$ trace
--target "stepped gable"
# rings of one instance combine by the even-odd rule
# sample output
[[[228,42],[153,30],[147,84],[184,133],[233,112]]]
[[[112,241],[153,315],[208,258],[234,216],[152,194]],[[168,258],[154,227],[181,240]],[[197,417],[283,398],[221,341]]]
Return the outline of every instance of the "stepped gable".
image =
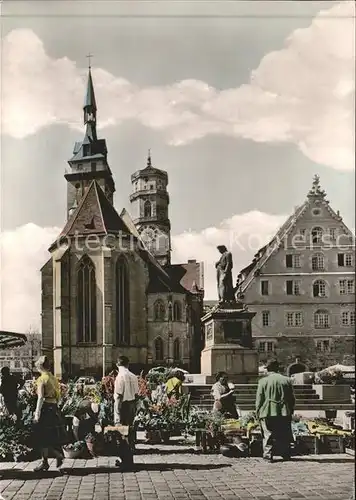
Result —
[[[263,247],[256,253],[252,262],[239,273],[243,280],[239,289],[239,293],[243,294],[253,281],[254,277],[258,275],[261,269],[266,263],[271,256],[275,253],[295,228],[296,225],[304,215],[312,206],[323,207],[327,210],[328,214],[337,222],[342,229],[344,234],[349,237],[353,238],[352,233],[344,223],[340,214],[331,208],[327,199],[325,191],[321,189],[319,176],[315,175],[313,181],[312,187],[308,192],[306,201],[300,206],[296,207],[293,213],[278,230],[275,235],[268,244]]]
[[[130,231],[105,195],[101,188],[95,180],[93,180],[81,200],[76,210],[66,224],[59,237],[59,240],[66,237],[83,236],[94,234],[101,235],[123,233],[130,235]]]

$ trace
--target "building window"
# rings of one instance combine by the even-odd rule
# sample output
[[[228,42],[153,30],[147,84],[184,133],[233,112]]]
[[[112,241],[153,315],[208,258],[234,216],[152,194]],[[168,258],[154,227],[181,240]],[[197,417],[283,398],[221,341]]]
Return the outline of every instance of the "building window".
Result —
[[[313,297],[326,297],[326,282],[322,280],[316,280],[313,284]]]
[[[318,352],[330,352],[331,348],[331,344],[330,340],[317,340],[316,343],[316,348]]]
[[[96,286],[95,267],[89,256],[84,256],[80,262],[77,275],[77,323],[78,327],[77,334],[78,342],[84,342],[91,343],[96,341]]]
[[[286,294],[289,295],[300,295],[301,293],[301,281],[299,280],[287,280],[286,283]]]
[[[329,233],[330,239],[331,241],[335,241],[336,240],[337,230],[336,228],[329,228]]]
[[[300,255],[298,254],[287,254],[286,257],[286,267],[289,268],[300,268],[301,266],[301,262]]]
[[[341,267],[352,267],[353,265],[353,254],[351,253],[346,253],[341,254],[338,254],[338,266]]]
[[[315,271],[321,271],[325,269],[324,255],[320,253],[319,253],[312,256],[312,270]]]
[[[355,311],[343,311],[341,314],[341,322],[342,326],[355,326]]]
[[[181,357],[180,350],[180,341],[178,338],[174,340],[173,348],[174,360],[175,362],[180,361]]]
[[[262,326],[266,327],[269,326],[270,326],[270,311],[262,311]]]
[[[260,342],[258,346],[258,348],[259,352],[270,352],[270,353],[274,351],[274,343],[269,341],[265,342]]]
[[[316,227],[314,228],[313,228],[311,233],[312,237],[312,243],[314,244],[318,244],[322,243],[323,233],[323,229],[320,227]]]
[[[83,145],[83,156],[89,156],[90,154],[90,145]]]
[[[352,279],[344,279],[339,281],[339,287],[340,295],[348,295],[353,294],[355,293],[354,284],[354,280]]]
[[[129,344],[130,338],[130,301],[129,292],[130,294],[129,285],[129,274],[127,264],[125,259],[122,257],[117,260],[116,267],[116,337],[118,344]]]
[[[96,172],[97,168],[97,163],[95,162],[91,162],[91,170],[92,172]]]
[[[323,329],[330,328],[330,316],[328,311],[324,310],[319,310],[315,312],[314,317],[314,327],[319,329]]]
[[[160,299],[156,301],[154,305],[154,320],[157,321],[165,321],[165,317],[166,313],[165,306],[162,300],[160,300]]]
[[[302,312],[287,312],[286,315],[286,325],[289,327],[301,327],[303,324],[303,317]]]
[[[173,320],[176,321],[182,321],[182,307],[181,302],[177,301],[175,301],[173,307]]]
[[[155,358],[156,362],[162,362],[164,359],[164,351],[163,340],[159,337],[155,339]]]
[[[269,281],[267,280],[262,280],[261,283],[261,294],[264,295],[269,295]]]
[[[146,200],[144,204],[144,217],[148,218],[152,217],[152,206],[150,201]]]

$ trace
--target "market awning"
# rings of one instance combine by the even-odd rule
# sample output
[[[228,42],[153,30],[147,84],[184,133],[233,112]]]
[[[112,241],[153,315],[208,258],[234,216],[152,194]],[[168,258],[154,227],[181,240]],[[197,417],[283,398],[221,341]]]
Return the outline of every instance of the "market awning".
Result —
[[[0,350],[23,346],[26,343],[27,339],[26,335],[18,333],[11,332],[5,331],[0,331]]]

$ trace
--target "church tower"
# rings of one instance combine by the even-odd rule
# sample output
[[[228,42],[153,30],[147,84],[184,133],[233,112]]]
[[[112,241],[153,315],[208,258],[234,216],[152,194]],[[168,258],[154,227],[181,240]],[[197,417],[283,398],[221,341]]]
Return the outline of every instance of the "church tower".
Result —
[[[107,161],[107,149],[105,139],[97,139],[96,122],[97,108],[91,71],[91,67],[89,66],[86,95],[83,108],[84,116],[85,135],[82,142],[76,142],[74,147],[73,156],[68,162],[71,170],[64,175],[67,182],[67,218],[69,219],[72,214],[78,206],[80,200],[84,195],[91,182],[95,179],[102,189],[109,201],[113,204],[113,195],[115,191],[115,186],[111,171]]]
[[[171,242],[170,231],[171,227],[170,223],[168,210],[169,204],[169,195],[167,190],[168,180],[168,176],[167,172],[153,167],[149,151],[148,155],[146,168],[136,171],[131,177],[133,191],[130,197],[132,219],[148,249],[162,266],[169,265],[171,261]]]

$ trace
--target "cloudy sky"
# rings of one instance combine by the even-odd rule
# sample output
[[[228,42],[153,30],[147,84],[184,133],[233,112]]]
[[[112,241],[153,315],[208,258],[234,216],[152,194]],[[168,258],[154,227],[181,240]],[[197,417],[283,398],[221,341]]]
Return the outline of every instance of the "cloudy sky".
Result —
[[[105,2],[66,1],[37,2],[28,0],[24,2],[11,1],[2,3],[1,118],[1,294],[0,327],[20,331],[40,325],[40,268],[48,257],[47,248],[65,222],[66,183],[63,175],[75,141],[82,138],[82,107],[89,52],[93,53],[92,70],[98,105],[99,134],[107,140],[110,164],[116,180],[116,209],[129,208],[130,173],[145,166],[147,151],[151,147],[153,164],[169,172],[170,209],[175,263],[193,258],[205,262],[206,299],[216,297],[213,263],[216,259],[215,244],[224,243],[234,251],[235,273],[247,264],[257,248],[264,244],[295,207],[304,201],[315,173],[319,174],[332,206],[339,211],[350,228],[354,228],[354,28],[355,12],[353,2],[203,2]]]

